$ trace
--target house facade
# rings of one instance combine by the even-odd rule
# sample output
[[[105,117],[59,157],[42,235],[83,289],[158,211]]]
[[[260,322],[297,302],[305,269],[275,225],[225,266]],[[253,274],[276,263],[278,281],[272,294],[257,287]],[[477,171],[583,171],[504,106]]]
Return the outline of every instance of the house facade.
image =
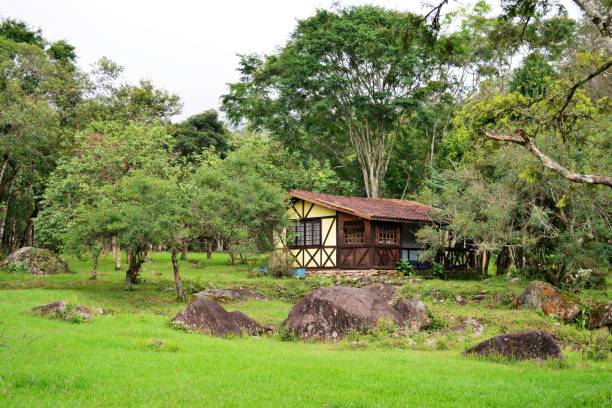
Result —
[[[432,222],[432,208],[419,203],[403,200],[350,197],[295,190],[290,192],[292,199],[288,214],[293,221],[289,242],[285,243],[295,261],[293,265],[310,271],[328,269],[363,270],[375,269],[379,270],[394,269],[400,259],[410,260],[415,267],[423,266],[419,256],[425,247],[415,241],[415,233],[421,226]]]

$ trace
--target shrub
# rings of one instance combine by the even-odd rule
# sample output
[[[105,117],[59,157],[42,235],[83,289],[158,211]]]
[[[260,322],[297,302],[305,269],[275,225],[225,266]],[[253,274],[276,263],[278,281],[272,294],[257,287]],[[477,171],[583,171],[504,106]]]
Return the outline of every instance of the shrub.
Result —
[[[583,353],[583,357],[588,360],[601,361],[605,361],[610,353],[612,346],[612,342],[606,328],[605,330],[606,333],[601,334],[598,330],[591,333],[591,337],[588,343],[584,346]]]
[[[401,259],[396,264],[396,270],[400,275],[407,276],[413,276],[415,272],[411,262],[409,260]]]
[[[432,274],[434,277],[442,279],[443,278],[445,274],[444,267],[441,263],[434,262],[432,266]]]
[[[286,342],[296,342],[300,339],[299,338],[295,332],[289,328],[288,328],[286,324],[282,324],[278,329],[277,333],[279,337],[280,340]]]
[[[272,252],[269,257],[268,260],[269,273],[273,276],[278,277],[291,277],[293,274],[293,264],[295,259],[287,248],[281,248],[283,249],[278,249]]]

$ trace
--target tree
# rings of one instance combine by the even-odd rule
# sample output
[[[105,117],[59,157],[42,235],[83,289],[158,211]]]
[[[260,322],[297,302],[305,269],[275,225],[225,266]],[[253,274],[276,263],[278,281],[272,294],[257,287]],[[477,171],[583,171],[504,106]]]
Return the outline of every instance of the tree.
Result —
[[[188,157],[200,154],[210,147],[214,147],[215,151],[223,157],[229,148],[228,133],[223,124],[219,119],[216,111],[209,110],[199,114],[194,115],[177,125],[172,133],[175,140],[174,149],[183,156]]]
[[[408,121],[413,110],[428,93],[428,86],[436,67],[436,53],[433,34],[421,16],[366,6],[329,11],[320,10],[313,16],[300,22],[286,46],[277,53],[266,57],[243,56],[240,63],[241,81],[230,85],[230,92],[223,97],[223,108],[231,120],[237,123],[244,118],[255,129],[268,131],[294,148],[315,155],[328,150],[335,154],[339,152],[346,156],[346,141],[350,143],[361,169],[365,190],[369,197],[378,197],[380,188],[399,129]]]
[[[286,194],[275,179],[275,173],[267,173],[268,163],[258,160],[259,152],[247,144],[229,153],[224,160],[214,155],[210,155],[195,172],[191,184],[192,197],[191,202],[192,227],[197,231],[194,235],[223,239],[227,246],[230,257],[230,263],[235,263],[237,255],[242,258],[250,252],[270,250],[273,246],[272,238],[273,232],[283,228],[286,215]]]
[[[612,188],[612,177],[604,175],[583,173],[572,169],[550,155],[544,152],[538,139],[543,137],[559,138],[565,143],[576,140],[582,126],[588,126],[589,119],[596,115],[606,115],[609,111],[603,98],[590,98],[580,89],[597,77],[603,75],[612,67],[612,34],[607,26],[612,20],[612,15],[608,6],[607,14],[603,14],[606,9],[602,3],[595,1],[575,1],[598,31],[603,39],[601,47],[578,52],[566,63],[558,67],[559,75],[546,92],[529,84],[521,77],[524,72],[533,71],[534,59],[527,58],[524,67],[515,74],[515,82],[520,81],[535,90],[536,94],[525,98],[516,98],[511,94],[498,93],[499,103],[503,97],[515,99],[506,108],[495,113],[488,111],[489,123],[482,123],[481,134],[490,140],[513,143],[521,146],[541,162],[542,166],[573,182],[605,185]],[[508,18],[518,18],[524,21],[543,19],[546,15],[553,2],[546,0],[536,1],[514,0],[507,3],[505,10]],[[547,67],[545,71],[550,74],[551,68]],[[590,163],[584,165],[591,167]]]
[[[170,249],[178,298],[185,301],[184,292],[179,271],[179,266],[176,255],[186,234],[187,204],[174,178],[165,179],[148,175],[142,170],[134,170],[115,183],[101,186],[96,193],[97,199],[92,203],[83,202],[78,209],[66,232],[68,240],[79,242],[98,241],[102,238],[117,237],[120,245],[128,251],[128,268],[126,272],[125,285],[129,289],[137,282],[142,265],[145,261],[149,248],[158,245],[167,245]]]
[[[62,156],[70,142],[70,135],[62,129],[65,119],[71,115],[72,104],[82,90],[83,84],[74,65],[71,60],[58,60],[48,55],[47,44],[40,30],[32,30],[25,23],[12,20],[1,20],[0,25],[0,154],[0,193],[2,201],[2,218],[0,222],[0,245],[3,250],[10,250],[17,246],[33,244],[34,234],[32,221],[39,209],[38,197],[43,193],[47,178],[54,168],[58,158]]]

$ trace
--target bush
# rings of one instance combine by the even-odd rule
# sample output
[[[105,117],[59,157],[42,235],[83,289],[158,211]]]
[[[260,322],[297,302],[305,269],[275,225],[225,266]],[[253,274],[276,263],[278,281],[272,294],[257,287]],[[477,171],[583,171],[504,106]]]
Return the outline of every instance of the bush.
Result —
[[[592,332],[591,337],[588,343],[584,346],[583,353],[583,357],[588,360],[601,361],[605,361],[610,353],[612,346],[612,342],[608,333],[607,334],[607,329],[604,329],[605,333],[601,333],[598,331]]]
[[[268,264],[269,272],[272,276],[279,277],[289,277],[293,276],[293,264],[295,260],[287,248],[284,248],[276,250],[271,253],[268,259]]]
[[[412,263],[408,260],[402,259],[396,263],[396,270],[400,275],[407,276],[413,276],[415,273]]]
[[[288,328],[286,324],[284,324],[279,327],[277,333],[281,341],[288,342],[296,342],[300,339],[299,338],[295,332],[289,328]]]

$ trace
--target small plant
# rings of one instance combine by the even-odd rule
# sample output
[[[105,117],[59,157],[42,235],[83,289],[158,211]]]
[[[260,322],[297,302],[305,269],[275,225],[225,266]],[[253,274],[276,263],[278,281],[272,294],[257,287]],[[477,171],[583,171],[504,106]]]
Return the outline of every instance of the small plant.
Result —
[[[172,343],[159,339],[152,339],[146,344],[146,348],[153,351],[160,352],[173,352],[171,353],[177,352],[180,350],[178,346]]]
[[[371,331],[371,335],[375,338],[383,338],[389,336],[389,335],[398,331],[398,328],[394,321],[389,319],[382,318],[377,321],[375,328]]]
[[[5,268],[6,272],[10,273],[21,274],[27,274],[28,272],[28,267],[26,263],[21,261],[20,261],[9,264]]]
[[[436,278],[443,279],[445,274],[444,267],[441,263],[434,262],[432,265],[432,275]]]
[[[280,340],[286,342],[296,342],[300,339],[299,338],[296,333],[285,325],[281,325],[278,330],[277,333],[279,337]]]
[[[596,331],[591,333],[591,337],[588,343],[584,346],[583,353],[583,357],[588,360],[599,361],[603,361],[607,360],[611,350],[612,346],[609,336],[606,329],[606,333],[602,334]]]
[[[290,252],[287,248],[283,248],[275,250],[271,253],[268,259],[268,263],[269,271],[270,275],[277,277],[291,277],[293,274],[293,268],[294,258]]]
[[[396,264],[396,270],[400,275],[405,276],[414,276],[415,272],[412,264],[409,260],[401,259]]]

